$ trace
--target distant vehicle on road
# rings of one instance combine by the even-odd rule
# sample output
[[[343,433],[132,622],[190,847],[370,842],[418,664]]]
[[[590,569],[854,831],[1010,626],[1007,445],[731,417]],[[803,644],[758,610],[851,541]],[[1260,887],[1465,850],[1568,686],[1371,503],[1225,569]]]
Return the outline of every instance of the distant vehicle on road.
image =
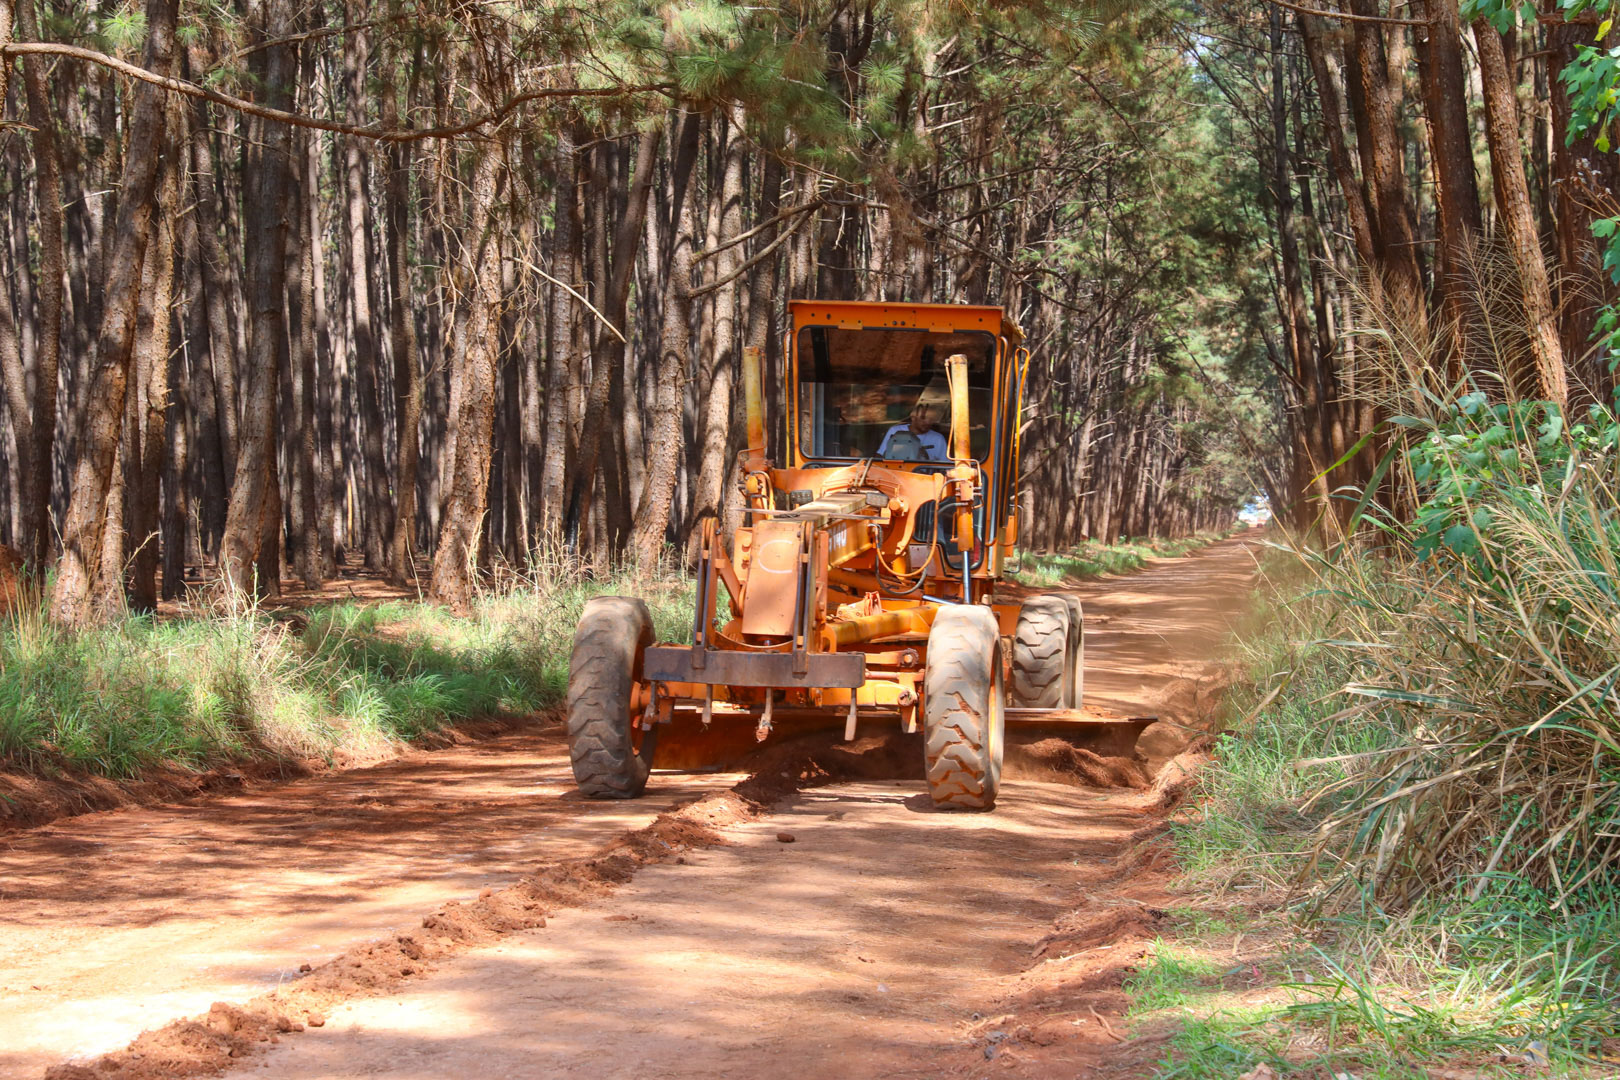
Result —
[[[1272,520],[1272,511],[1269,504],[1269,499],[1263,495],[1257,495],[1252,497],[1240,510],[1238,514],[1239,523],[1250,528],[1258,528],[1266,526]]]

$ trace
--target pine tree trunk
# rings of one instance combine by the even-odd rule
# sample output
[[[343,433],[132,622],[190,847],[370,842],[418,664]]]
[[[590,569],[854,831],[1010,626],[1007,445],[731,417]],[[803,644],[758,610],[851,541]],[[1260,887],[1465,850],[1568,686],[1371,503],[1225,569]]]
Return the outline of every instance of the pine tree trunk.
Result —
[[[1293,176],[1287,127],[1287,96],[1280,13],[1275,7],[1271,11],[1272,76],[1270,102],[1272,117],[1272,186],[1276,209],[1276,234],[1281,273],[1281,305],[1298,406],[1291,428],[1295,444],[1294,453],[1306,466],[1300,478],[1315,477],[1313,492],[1298,490],[1303,524],[1332,509],[1324,470],[1332,463],[1323,441],[1321,357],[1316,352],[1305,295],[1294,207]],[[1307,509],[1307,499],[1314,496],[1315,504]],[[1139,521],[1136,526],[1145,528],[1147,523]]]
[[[281,362],[287,343],[285,300],[285,254],[291,211],[290,189],[293,142],[288,125],[256,119],[249,126],[243,232],[249,331],[247,360],[248,384],[244,398],[237,469],[232,486],[222,546],[221,569],[225,587],[239,596],[279,592],[279,552],[277,544],[265,545],[266,535],[278,536],[280,504],[276,467],[277,439],[276,420]],[[295,50],[287,44],[263,46],[250,54],[250,69],[263,88],[265,102],[275,108],[290,109],[298,72]],[[249,35],[256,44],[287,38],[295,30],[296,10],[293,0],[266,0]]]
[[[131,536],[136,547],[131,559],[130,606],[134,611],[155,611],[158,598],[157,574],[159,561],[160,489],[167,438],[166,427],[169,387],[169,363],[175,239],[173,230],[182,166],[176,153],[163,169],[153,244],[147,255],[149,292],[141,301],[143,328],[138,332],[135,364],[139,380],[140,429],[133,498],[130,506]],[[170,130],[182,131],[182,116],[178,109],[170,109]]]
[[[25,468],[21,493],[22,513],[19,546],[32,566],[43,567],[50,549],[49,507],[55,434],[64,290],[64,225],[60,159],[55,118],[51,110],[44,57],[27,57],[21,62],[36,171],[40,269],[31,443],[26,449],[19,447],[20,462]],[[25,40],[41,41],[33,0],[25,0],[17,10],[16,29]]]
[[[1378,225],[1378,268],[1383,280],[1385,296],[1397,318],[1407,323],[1413,335],[1421,340],[1427,328],[1427,308],[1414,226],[1415,216],[1406,182],[1400,130],[1401,96],[1400,82],[1392,78],[1383,29],[1374,22],[1354,22],[1355,63],[1359,75],[1361,106],[1357,119],[1362,129],[1357,140],[1363,156],[1365,176],[1373,192]],[[1368,18],[1381,17],[1377,0],[1350,0],[1351,13]]]
[[[172,349],[167,359],[169,393],[164,424],[167,441],[165,468],[162,475],[163,497],[161,524],[161,598],[174,599],[184,595],[186,563],[191,550],[190,533],[191,466],[190,449],[193,440],[188,429],[188,420],[191,416],[191,388],[186,348]]]
[[[383,422],[379,376],[381,363],[375,330],[367,222],[367,148],[363,139],[349,136],[344,147],[344,185],[350,297],[354,344],[352,361],[359,403],[365,498],[362,511],[364,562],[368,568],[379,569],[387,567],[386,522],[393,518],[385,460]],[[363,29],[348,35],[344,66],[347,123],[356,127],[365,125],[366,75],[368,60],[367,37]],[[364,22],[366,8],[352,0],[345,5],[346,19],[352,24]]]
[[[226,487],[232,485],[238,449],[238,403],[237,374],[239,370],[237,344],[228,302],[228,293],[232,286],[228,263],[220,251],[219,235],[220,225],[212,150],[208,141],[208,112],[200,103],[192,115],[191,145],[192,165],[195,175],[197,234],[200,248],[202,283],[208,306],[209,352],[215,396],[215,411],[218,427],[220,462]],[[217,525],[222,534],[223,520]]]
[[[309,251],[309,272],[312,344],[313,386],[304,387],[313,414],[306,437],[315,439],[313,455],[316,542],[312,549],[319,553],[319,578],[336,576],[336,486],[337,460],[334,451],[334,423],[331,406],[335,372],[327,302],[325,263],[320,247],[312,244]],[[321,158],[319,136],[311,136],[307,143],[302,175],[308,236],[324,236],[323,219],[319,197]]]
[[[656,375],[657,395],[649,439],[647,480],[636,515],[630,550],[638,566],[646,573],[655,566],[662,551],[675,494],[675,486],[684,444],[682,436],[682,401],[689,359],[691,328],[691,271],[695,233],[695,185],[681,183],[677,174],[673,248],[665,281],[660,349]],[[695,152],[697,128],[694,118],[688,117],[681,142],[683,151],[689,139]]]
[[[1469,362],[1468,337],[1478,315],[1469,280],[1474,260],[1472,247],[1482,233],[1482,214],[1473,165],[1472,126],[1462,64],[1462,48],[1457,0],[1426,0],[1418,10],[1426,9],[1431,22],[1419,33],[1418,55],[1436,179],[1435,194],[1438,223],[1439,289],[1447,319],[1455,328],[1457,357],[1463,363],[1453,365],[1453,380]]]
[[[1484,20],[1477,20],[1473,25],[1484,95],[1487,136],[1500,199],[1499,216],[1506,243],[1518,275],[1531,356],[1536,371],[1536,396],[1564,407],[1568,399],[1568,386],[1547,271],[1538,236],[1523,163],[1514,79],[1507,65],[1500,34]]]
[[[63,532],[64,549],[50,606],[53,618],[66,626],[83,625],[98,617],[98,597],[93,594],[93,584],[102,578],[100,560],[108,521],[107,492],[113,480],[119,443],[122,437],[143,264],[149,244],[159,167],[165,140],[165,91],[144,83],[132,90],[131,118],[112,253],[102,287],[103,307],[94,372],[86,396],[85,420]],[[147,7],[147,38],[143,67],[167,75],[172,63],[178,0],[149,0]]]
[[[551,310],[545,403],[545,440],[538,501],[540,534],[549,540],[559,540],[564,514],[565,487],[570,456],[569,375],[572,368],[571,350],[578,303],[559,283],[551,286]],[[556,185],[553,218],[551,275],[559,281],[575,286],[578,278],[577,247],[577,157],[573,130],[565,126],[559,130],[555,161]]]
[[[583,523],[588,520],[591,489],[596,482],[614,366],[623,362],[623,344],[610,334],[597,338],[601,346],[592,352],[592,376],[585,405],[579,456],[570,476],[563,531],[570,546],[578,550]],[[655,170],[660,131],[642,133],[626,209],[614,235],[606,302],[602,310],[608,321],[622,332],[625,327],[629,292]],[[694,122],[690,153],[684,166],[688,178],[696,155],[696,127]],[[681,173],[681,163],[677,161],[676,174]]]
[[[721,516],[727,483],[732,474],[732,449],[739,410],[734,389],[739,364],[736,318],[738,282],[734,280],[714,290],[715,313],[711,356],[702,358],[710,370],[705,419],[687,555],[695,563],[702,532],[699,524],[704,517]],[[743,117],[741,105],[731,106],[730,127],[725,143],[723,177],[719,191],[718,240],[722,245],[742,234],[743,160]],[[724,281],[743,263],[745,251],[739,243],[720,251],[711,262],[716,281]]]
[[[1596,130],[1572,141],[1562,137],[1569,130],[1572,108],[1568,86],[1558,77],[1550,79],[1552,140],[1552,187],[1554,194],[1561,344],[1565,355],[1581,374],[1575,381],[1590,390],[1596,402],[1608,403],[1616,375],[1608,370],[1606,350],[1590,348],[1596,320],[1613,287],[1603,266],[1601,246],[1590,230],[1592,222],[1611,213],[1600,207],[1605,192],[1620,192],[1620,154],[1599,151],[1595,145]],[[1546,27],[1547,64],[1552,72],[1562,72],[1583,47],[1595,45],[1596,27],[1590,23],[1568,23],[1557,19]]]
[[[0,0],[0,50],[2,50],[14,40],[14,15],[13,0]],[[13,64],[7,59],[0,63],[0,116],[3,114],[9,95],[9,86]],[[23,0],[26,4],[33,0]]]
[[[458,408],[452,467],[430,587],[431,598],[458,611],[469,609],[474,593],[475,573],[487,507],[496,393],[496,366],[501,258],[492,214],[499,184],[499,157],[491,147],[481,151],[471,185],[469,227],[463,238],[467,254],[464,272],[470,293],[467,315],[459,331],[463,338],[459,361],[451,371],[453,408]]]
[[[412,313],[408,241],[410,151],[407,144],[398,144],[390,149],[385,212],[388,243],[388,266],[393,300],[390,311],[391,351],[393,355],[397,450],[396,454],[395,511],[389,561],[390,581],[403,587],[415,579],[413,560],[416,528],[416,486],[420,455],[421,380],[415,328]],[[383,119],[386,126],[397,126],[397,111],[391,86],[384,93]]]
[[[295,571],[307,590],[319,589],[325,575],[319,521],[319,491],[316,438],[317,426],[315,383],[317,373],[313,270],[320,248],[318,238],[310,231],[311,215],[301,201],[311,197],[303,178],[313,133],[302,132],[295,135],[298,176],[288,187],[298,193],[300,212],[288,230],[295,240],[287,256],[289,332],[289,401],[292,426],[287,444],[292,467],[291,535],[296,539]],[[304,83],[310,83],[312,65],[306,57],[304,64]]]
[[[220,432],[211,353],[215,337],[210,334],[209,311],[203,275],[198,213],[194,212],[184,217],[182,231],[187,283],[187,321],[186,344],[188,416],[195,464],[191,490],[198,496],[196,529],[199,552],[217,556],[218,542],[223,530],[223,512],[228,493]],[[195,185],[188,184],[183,191],[190,200]]]

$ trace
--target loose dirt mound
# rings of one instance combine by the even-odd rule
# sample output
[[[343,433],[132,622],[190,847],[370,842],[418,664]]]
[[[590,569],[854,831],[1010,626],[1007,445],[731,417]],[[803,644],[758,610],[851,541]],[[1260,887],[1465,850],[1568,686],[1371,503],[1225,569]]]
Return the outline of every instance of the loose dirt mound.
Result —
[[[768,800],[804,788],[850,780],[924,780],[922,735],[897,732],[844,743],[839,732],[821,732],[765,747],[742,758],[736,767],[753,775],[736,789],[750,798]],[[1144,789],[1150,785],[1150,775],[1141,762],[1128,758],[1105,756],[1073,745],[1065,739],[1054,737],[1006,747],[1004,779],[1034,779],[1102,789]]]
[[[1138,940],[1151,940],[1166,917],[1165,911],[1140,904],[1128,904],[1119,906],[1078,909],[1065,915],[1057,921],[1052,930],[1038,942],[1031,959],[1066,957],[1103,944],[1115,944]]]
[[[748,798],[769,802],[797,790],[846,780],[873,779],[920,780],[924,778],[922,735],[897,732],[845,742],[840,731],[808,734],[780,744],[766,746],[743,757],[735,767],[752,775],[735,789]]]
[[[200,772],[159,770],[138,781],[120,781],[94,776],[43,777],[0,772],[0,833],[43,825],[60,818],[123,807],[148,806],[211,794],[239,791],[256,781],[280,782],[308,775],[314,770],[305,762],[250,761]]]
[[[1008,747],[1006,759],[1006,775],[1011,778],[1046,779],[1098,788],[1120,788],[1141,789],[1149,786],[1149,777],[1142,764],[1132,759],[1101,756],[1089,750],[1078,748],[1060,738],[1047,738],[1036,742]]]

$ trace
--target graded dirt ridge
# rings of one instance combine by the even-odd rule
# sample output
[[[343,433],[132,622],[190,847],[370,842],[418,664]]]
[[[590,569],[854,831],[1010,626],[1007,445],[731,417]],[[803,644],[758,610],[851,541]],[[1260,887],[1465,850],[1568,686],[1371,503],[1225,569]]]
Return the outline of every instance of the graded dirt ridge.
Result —
[[[1211,660],[1253,581],[1251,545],[1238,539],[1123,577],[1075,588],[1087,607],[1087,705],[1125,715],[1159,714],[1144,761],[1088,756],[1038,741],[1011,754],[1001,802],[992,814],[936,813],[918,781],[915,749],[902,735],[764,749],[743,774],[655,774],[646,800],[592,803],[573,795],[563,743],[554,728],[513,732],[376,767],[201,799],[188,805],[94,814],[8,834],[0,849],[0,1076],[190,1076],[244,1063],[257,1074],[290,1076],[761,1076],[784,1067],[809,1077],[1125,1074],[1158,1057],[1156,1037],[1127,1032],[1120,981],[1155,933],[1166,870],[1159,817],[1186,782],[1188,760],[1171,760],[1206,723],[1221,677]]]

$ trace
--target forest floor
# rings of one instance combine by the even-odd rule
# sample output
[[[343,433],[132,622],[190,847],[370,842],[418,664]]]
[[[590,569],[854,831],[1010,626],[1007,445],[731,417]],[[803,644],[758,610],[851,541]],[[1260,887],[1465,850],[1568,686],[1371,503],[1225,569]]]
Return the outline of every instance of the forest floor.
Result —
[[[1125,984],[1177,925],[1162,823],[1194,755],[1171,757],[1186,739],[1162,724],[1144,739],[1159,774],[1150,787],[1135,770],[1099,768],[1044,741],[1012,752],[1002,800],[993,814],[936,813],[920,787],[920,750],[901,736],[767,749],[748,773],[656,773],[645,800],[591,803],[574,795],[562,734],[554,721],[359,769],[164,806],[80,815],[0,840],[0,1076],[176,1076],[241,1063],[261,1076],[761,1076],[784,1066],[805,1077],[1143,1075],[1162,1057],[1177,1024],[1133,1019]],[[1238,537],[1132,575],[1075,586],[1086,607],[1087,708],[1123,716],[1156,715],[1189,733],[1208,726],[1223,673],[1216,654],[1254,583],[1253,540]]]

